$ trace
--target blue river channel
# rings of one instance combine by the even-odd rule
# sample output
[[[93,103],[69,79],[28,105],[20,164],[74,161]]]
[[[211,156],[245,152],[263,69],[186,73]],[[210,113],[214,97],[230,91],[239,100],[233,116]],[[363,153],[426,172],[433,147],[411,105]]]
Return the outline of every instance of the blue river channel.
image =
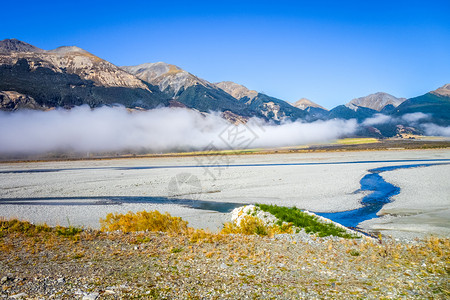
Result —
[[[362,207],[357,209],[347,211],[328,213],[315,212],[316,214],[341,224],[347,227],[355,228],[362,222],[374,218],[378,218],[377,214],[386,203],[392,202],[391,198],[400,193],[400,188],[384,180],[380,173],[400,169],[404,169],[446,164],[447,163],[436,163],[432,164],[418,164],[394,166],[382,167],[368,170],[369,174],[366,175],[360,180],[361,188],[354,193],[365,191],[373,191],[361,200]]]

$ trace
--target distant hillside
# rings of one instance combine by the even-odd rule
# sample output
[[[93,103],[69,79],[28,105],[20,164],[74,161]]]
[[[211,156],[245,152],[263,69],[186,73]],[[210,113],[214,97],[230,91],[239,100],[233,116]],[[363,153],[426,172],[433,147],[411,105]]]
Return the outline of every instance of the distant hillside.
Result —
[[[363,107],[357,107],[354,109],[349,108],[345,105],[340,105],[329,111],[328,119],[333,119],[356,119],[360,121],[373,116],[373,115],[377,113],[377,111],[369,108]]]
[[[168,64],[161,62],[155,63],[147,63],[135,66],[123,66],[122,69],[153,85],[158,86],[161,92],[171,99],[179,102],[183,104],[187,107],[196,109],[203,112],[214,111],[230,111],[236,114],[244,116],[251,116],[252,112],[248,111],[245,105],[236,100],[236,99],[221,89],[205,80],[200,78],[174,65]]]
[[[301,110],[282,100],[248,89],[244,86],[230,81],[225,81],[223,82],[215,83],[215,85],[234,97],[238,99],[242,103],[243,103],[257,116],[268,120],[272,120],[278,122],[288,120],[306,119],[308,117],[308,113]]]
[[[14,91],[33,98],[39,106],[46,108],[62,106],[71,107],[78,105],[87,104],[93,107],[104,105],[119,104],[129,107],[153,108],[159,105],[168,103],[166,97],[156,88],[144,82],[114,65],[78,47],[61,47],[50,51],[46,51],[17,40],[2,40],[0,44],[0,91]],[[0,107],[0,109],[8,109],[5,107]]]
[[[243,123],[253,116],[276,123],[299,120],[308,122],[317,120],[338,119],[356,119],[361,123],[359,134],[380,137],[392,136],[407,132],[419,133],[425,128],[423,123],[435,123],[442,126],[450,126],[450,83],[424,95],[405,100],[382,92],[354,99],[344,105],[340,105],[329,111],[308,99],[301,99],[293,105],[280,99],[249,89],[242,85],[229,81],[213,83],[198,77],[174,65],[161,62],[119,67],[92,54],[85,50],[75,46],[64,46],[48,51],[15,39],[0,40],[0,110],[13,111],[23,109],[47,109],[57,107],[69,108],[85,104],[94,107],[119,104],[132,109],[144,110],[162,106],[190,108],[206,114],[212,111],[221,112],[222,117],[234,123]],[[402,116],[412,113],[424,113],[411,117],[420,119],[411,122]],[[374,121],[364,122],[368,117],[384,118],[383,122]]]
[[[327,119],[329,115],[329,111],[323,107],[312,101],[308,99],[304,98],[302,98],[294,103],[293,106],[294,106],[307,112],[309,113],[308,118],[309,120],[322,119]]]
[[[393,114],[398,115],[421,112],[422,113],[429,114],[432,118],[431,122],[444,126],[450,126],[450,84],[447,84],[442,87],[436,90],[420,96],[406,100],[393,111]]]

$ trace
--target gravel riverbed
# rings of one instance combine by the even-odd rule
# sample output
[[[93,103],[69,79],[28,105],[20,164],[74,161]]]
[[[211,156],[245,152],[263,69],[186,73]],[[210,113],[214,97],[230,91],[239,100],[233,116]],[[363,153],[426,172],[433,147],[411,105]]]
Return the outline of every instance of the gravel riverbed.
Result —
[[[105,233],[87,229],[75,239],[47,233],[37,236],[29,236],[17,233],[6,234],[1,238],[0,267],[1,287],[0,298],[47,299],[130,299],[134,298],[155,299],[297,299],[301,298],[316,299],[344,298],[349,299],[425,299],[448,299],[450,287],[448,278],[450,245],[448,239],[431,238],[427,240],[400,241],[390,240],[376,241],[367,239],[351,240],[336,238],[317,238],[303,233],[270,237],[231,235],[211,235],[197,236],[180,234],[171,236],[165,233],[123,233],[119,232]]]

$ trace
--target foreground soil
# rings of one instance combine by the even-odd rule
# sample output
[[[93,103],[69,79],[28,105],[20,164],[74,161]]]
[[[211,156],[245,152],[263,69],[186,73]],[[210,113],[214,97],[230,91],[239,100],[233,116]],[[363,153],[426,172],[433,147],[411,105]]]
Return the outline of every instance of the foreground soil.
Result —
[[[333,298],[406,299],[446,299],[450,296],[449,269],[450,240],[446,239],[429,238],[424,240],[398,242],[391,240],[349,240],[334,238],[306,238],[302,235],[279,235],[272,237],[209,234],[202,232],[171,235],[164,233],[143,232],[139,233],[104,232],[88,230],[72,235],[60,235],[54,232],[42,232],[34,234],[17,232],[4,232],[0,232],[0,256],[1,298],[51,299],[131,299],[136,298],[153,299],[200,299],[230,299],[262,298],[267,299],[310,298],[329,299]]]

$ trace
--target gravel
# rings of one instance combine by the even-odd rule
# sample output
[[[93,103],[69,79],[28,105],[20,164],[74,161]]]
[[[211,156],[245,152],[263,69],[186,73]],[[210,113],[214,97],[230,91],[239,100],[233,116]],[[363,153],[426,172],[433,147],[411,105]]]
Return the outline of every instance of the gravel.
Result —
[[[164,233],[102,233],[95,231],[85,231],[76,239],[49,236],[38,238],[12,234],[5,235],[1,240],[0,273],[2,280],[0,297],[25,297],[29,299],[103,299],[153,298],[158,299],[225,299],[270,298],[277,299],[296,298],[345,299],[416,298],[444,299],[449,296],[448,265],[450,248],[448,239],[415,240],[408,244],[387,239],[381,242],[369,240],[348,240],[332,237],[320,238],[303,234],[285,234],[269,237],[229,235],[194,242],[186,235],[168,235]],[[181,251],[170,251],[175,247]]]

